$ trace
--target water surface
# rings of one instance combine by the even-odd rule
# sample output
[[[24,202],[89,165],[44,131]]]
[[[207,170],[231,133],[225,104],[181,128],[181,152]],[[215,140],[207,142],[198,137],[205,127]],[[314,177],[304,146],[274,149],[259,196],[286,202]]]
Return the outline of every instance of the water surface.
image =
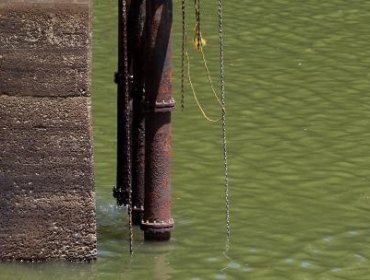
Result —
[[[94,4],[93,85],[93,104],[99,256],[97,263],[87,265],[53,264],[1,265],[1,279],[181,279],[325,280],[344,279],[354,280],[370,279],[370,191],[369,187],[370,141],[370,48],[370,2],[335,0],[325,2],[316,0],[302,1],[275,0],[271,1],[227,0],[224,7],[227,108],[229,142],[229,169],[231,193],[231,248],[227,258],[223,253],[225,244],[225,221],[221,132],[220,124],[213,124],[204,120],[196,106],[187,85],[185,111],[177,109],[173,115],[173,155],[172,188],[173,212],[176,228],[169,243],[161,244],[144,243],[142,234],[138,228],[135,232],[135,256],[130,258],[128,252],[127,220],[124,209],[117,209],[111,196],[111,189],[115,179],[115,104],[116,90],[112,80],[116,65],[116,0],[96,0]],[[202,1],[203,36],[207,39],[206,55],[215,83],[218,75],[217,16],[216,3]],[[198,53],[190,48],[194,26],[191,13],[189,17],[189,53],[191,57],[193,82],[201,101],[211,115],[217,116],[219,109],[207,84],[207,78]],[[180,2],[175,0],[174,23],[174,96],[180,101]]]

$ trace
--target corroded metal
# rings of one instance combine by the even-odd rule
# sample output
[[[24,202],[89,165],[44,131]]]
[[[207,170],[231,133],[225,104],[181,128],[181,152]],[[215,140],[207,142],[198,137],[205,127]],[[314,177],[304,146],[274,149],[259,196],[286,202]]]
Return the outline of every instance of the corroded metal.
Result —
[[[144,105],[144,97],[139,90],[134,92],[133,101],[133,121],[132,125],[133,149],[133,174],[132,188],[133,210],[133,221],[135,225],[140,225],[143,218],[144,206],[145,182],[145,121],[143,103]]]
[[[133,224],[140,225],[143,218],[144,207],[145,159],[145,121],[144,102],[145,102],[144,75],[143,77],[145,58],[144,54],[145,14],[145,0],[135,0],[130,6],[128,22],[129,66],[130,70],[133,74],[133,84],[131,92],[133,109],[132,118],[132,154],[133,158],[132,162],[133,166],[132,182]]]
[[[117,142],[116,185],[113,189],[113,195],[116,199],[118,205],[128,205],[130,186],[130,174],[131,165],[129,156],[131,153],[131,136],[130,138],[131,117],[132,113],[130,108],[130,112],[126,112],[125,109],[130,107],[130,101],[125,97],[128,93],[133,77],[127,73],[125,73],[125,63],[129,63],[126,60],[128,56],[126,43],[127,39],[127,33],[126,26],[127,18],[123,18],[123,1],[118,0],[118,60],[117,71],[115,74],[115,82],[117,85]],[[127,1],[127,8],[131,1]]]
[[[174,228],[174,223],[171,214],[170,182],[171,148],[171,112],[174,108],[174,101],[171,94],[172,62],[171,64],[171,42],[170,37],[172,21],[172,1],[168,0],[152,0],[147,2],[146,9],[147,21],[146,50],[145,87],[146,97],[146,144],[145,151],[146,155],[145,174],[145,189],[144,220],[141,227],[144,231],[144,236],[146,240],[168,240],[170,237],[170,231]]]

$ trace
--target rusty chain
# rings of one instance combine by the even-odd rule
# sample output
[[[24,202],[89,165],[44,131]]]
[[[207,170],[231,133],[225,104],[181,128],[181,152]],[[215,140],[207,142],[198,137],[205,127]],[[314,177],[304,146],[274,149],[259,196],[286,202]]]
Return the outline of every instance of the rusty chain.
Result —
[[[225,102],[225,85],[224,62],[224,42],[223,19],[223,5],[222,0],[218,0],[218,13],[219,41],[220,63],[220,84],[222,111],[222,125],[223,145],[224,167],[224,184],[225,198],[226,234],[226,238],[225,253],[229,252],[230,246],[230,239],[231,235],[230,224],[230,208],[229,189],[228,166],[228,161],[227,138],[227,132]]]
[[[194,0],[195,8],[195,20],[196,24],[195,31],[195,36],[194,40],[196,49],[198,49],[199,50],[202,46],[202,39],[201,28],[200,9],[200,0]]]
[[[181,57],[181,107],[182,111],[184,110],[185,106],[185,92],[184,88],[185,72],[185,63],[186,43],[186,2],[185,0],[181,0],[182,23],[182,38]]]

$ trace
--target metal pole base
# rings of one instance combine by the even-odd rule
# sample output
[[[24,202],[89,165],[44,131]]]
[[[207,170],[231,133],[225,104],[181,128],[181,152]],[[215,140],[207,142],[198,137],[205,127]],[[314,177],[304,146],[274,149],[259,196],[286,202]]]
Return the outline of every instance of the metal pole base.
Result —
[[[144,239],[147,241],[167,241],[170,239],[171,235],[171,231],[172,231],[174,227],[174,222],[172,218],[170,221],[166,222],[163,221],[159,222],[153,222],[145,221],[147,222],[142,222],[141,227],[141,228],[144,232]]]

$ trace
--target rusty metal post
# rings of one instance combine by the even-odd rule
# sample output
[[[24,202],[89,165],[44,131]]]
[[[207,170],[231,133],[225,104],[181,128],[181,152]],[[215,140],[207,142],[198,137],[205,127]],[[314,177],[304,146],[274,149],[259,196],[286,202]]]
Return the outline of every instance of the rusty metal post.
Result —
[[[142,221],[144,209],[145,157],[145,116],[144,107],[145,103],[144,74],[143,76],[145,59],[144,39],[145,33],[145,0],[136,0],[131,3],[129,11],[128,22],[128,39],[129,67],[133,77],[133,81],[131,93],[133,110],[132,115],[132,162],[133,166],[132,175],[132,183],[133,223],[136,225],[140,225]]]
[[[124,43],[124,37],[128,35],[124,33],[124,24],[126,24],[127,19],[123,17],[123,4],[121,0],[118,0],[118,68],[115,74],[115,82],[117,85],[117,142],[116,185],[113,189],[113,195],[117,200],[118,205],[128,205],[129,190],[128,185],[129,177],[128,167],[129,162],[128,157],[128,149],[131,145],[126,140],[130,132],[128,131],[131,121],[124,112],[127,105],[125,101],[126,90],[126,83],[130,82],[124,72],[124,60],[125,58],[123,45]]]
[[[171,51],[171,42],[170,38],[172,21],[172,0],[149,0],[146,6],[146,21],[147,25],[146,46],[145,93],[146,91],[146,144],[145,187],[144,220],[141,227],[144,231],[144,236],[145,240],[168,240],[170,237],[170,232],[174,226],[174,222],[171,216],[170,179],[171,139],[171,112],[174,108],[174,100],[171,95],[171,78],[172,74]]]
[[[143,219],[144,209],[145,180],[145,120],[143,107],[144,103],[144,99],[141,93],[144,91],[140,87],[135,90],[133,97],[133,122],[132,127],[133,129],[132,133],[133,141],[133,171],[132,192],[133,214],[133,223],[136,225],[140,225]]]
[[[144,106],[144,89],[143,72],[144,58],[143,39],[145,20],[145,0],[140,0],[134,1],[126,0],[127,18],[123,18],[122,7],[123,3],[122,0],[118,0],[118,69],[115,80],[117,84],[117,89],[118,93],[117,100],[117,182],[114,191],[114,196],[117,200],[117,205],[127,205],[129,196],[128,180],[132,179],[132,206],[133,224],[140,225],[143,218],[144,200],[144,180],[145,158],[145,129]],[[127,47],[128,77],[124,77],[124,36],[127,36]],[[129,119],[125,113],[125,109],[128,108],[124,98],[126,89],[125,84],[129,82]],[[130,179],[128,173],[129,163],[132,168],[132,174]],[[124,24],[127,24],[127,34],[124,34]],[[129,161],[127,152],[131,152],[131,157]],[[129,143],[126,140],[129,134],[131,135]]]

